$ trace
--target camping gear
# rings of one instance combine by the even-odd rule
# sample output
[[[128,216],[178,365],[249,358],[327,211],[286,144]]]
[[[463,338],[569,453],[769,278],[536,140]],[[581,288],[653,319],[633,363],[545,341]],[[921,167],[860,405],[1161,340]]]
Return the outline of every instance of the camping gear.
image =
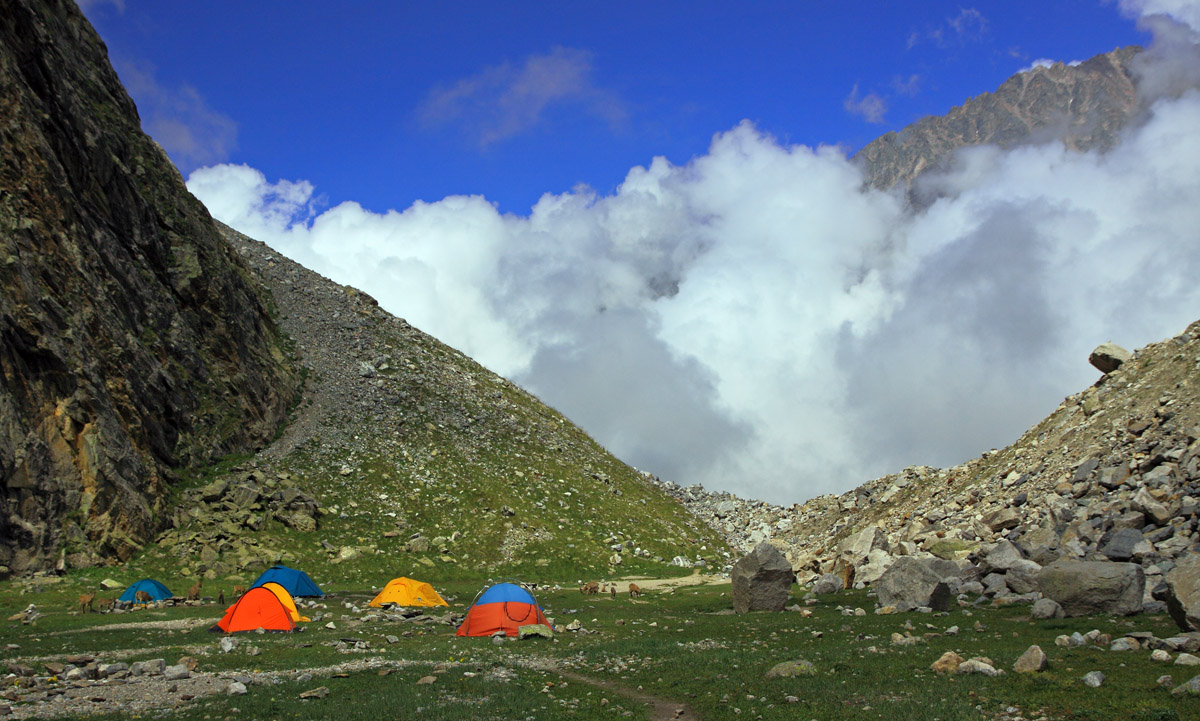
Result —
[[[305,622],[311,622],[310,618],[300,615],[293,597],[280,584],[273,582],[266,582],[261,587],[270,590],[284,606],[288,610],[289,616],[294,623]]]
[[[136,593],[139,591],[144,591],[148,593],[152,601],[159,601],[169,599],[173,597],[173,593],[163,584],[153,579],[146,578],[138,581],[131,585],[119,596],[118,601],[122,603],[137,603]]]
[[[403,606],[449,606],[429,583],[417,581],[406,577],[399,577],[389,582],[385,587],[368,605],[375,607],[380,607],[387,603]]]
[[[503,631],[508,636],[517,636],[520,626],[539,624],[550,625],[537,602],[530,592],[521,586],[510,583],[500,583],[488,588],[479,595],[468,611],[464,620],[457,631],[457,636],[490,636],[499,631]]]
[[[259,587],[268,582],[275,582],[282,586],[292,597],[319,596],[325,596],[324,592],[311,580],[305,572],[280,565],[274,565],[258,577],[251,587]]]
[[[295,625],[288,610],[271,589],[259,586],[250,589],[228,608],[224,616],[210,631],[222,631],[226,633],[232,633],[254,631],[260,628],[269,631],[289,632],[295,630]]]

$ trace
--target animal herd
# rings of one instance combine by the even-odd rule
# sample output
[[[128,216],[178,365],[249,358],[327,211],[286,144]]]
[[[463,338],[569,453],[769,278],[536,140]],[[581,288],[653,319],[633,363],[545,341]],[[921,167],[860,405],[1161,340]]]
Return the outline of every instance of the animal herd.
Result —
[[[580,593],[584,595],[597,595],[601,593],[609,593],[614,600],[617,596],[617,585],[613,583],[602,584],[597,581],[589,581],[580,586]],[[635,598],[640,597],[642,590],[636,583],[629,583],[628,588],[629,598]]]

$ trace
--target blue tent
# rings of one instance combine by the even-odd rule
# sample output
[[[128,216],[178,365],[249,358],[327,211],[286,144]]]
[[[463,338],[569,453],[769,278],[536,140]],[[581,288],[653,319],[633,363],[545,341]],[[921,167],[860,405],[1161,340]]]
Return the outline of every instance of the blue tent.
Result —
[[[147,592],[153,601],[165,600],[173,597],[173,593],[164,585],[157,581],[152,579],[146,578],[136,582],[126,589],[118,599],[121,602],[127,602],[132,603],[137,601],[135,594],[139,591],[143,591]]]
[[[305,572],[280,565],[271,567],[257,578],[252,587],[258,587],[268,582],[273,582],[277,583],[287,590],[293,597],[314,596],[325,596],[324,592],[311,580]]]

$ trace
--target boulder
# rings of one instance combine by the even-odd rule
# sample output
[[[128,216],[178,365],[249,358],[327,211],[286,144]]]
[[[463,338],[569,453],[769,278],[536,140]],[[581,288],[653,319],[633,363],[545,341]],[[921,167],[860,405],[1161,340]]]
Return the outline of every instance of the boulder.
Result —
[[[824,594],[835,593],[843,589],[842,579],[835,574],[825,574],[813,585],[812,589],[813,593],[820,594]]]
[[[1048,665],[1048,661],[1046,655],[1038,645],[1031,645],[1014,664],[1013,670],[1018,673],[1040,672],[1046,669]]]
[[[1049,598],[1042,598],[1034,603],[1031,610],[1031,617],[1035,619],[1041,620],[1061,618],[1065,617],[1065,612],[1060,604]]]
[[[948,609],[951,599],[949,586],[942,576],[923,559],[907,556],[897,558],[873,586],[877,594],[879,606],[894,606],[901,611],[907,611],[922,607],[927,607],[940,611]]]
[[[808,660],[800,659],[793,661],[787,661],[777,664],[767,671],[765,675],[766,678],[793,678],[801,676],[816,676],[817,670],[814,664]]]
[[[741,613],[761,610],[782,611],[786,604],[794,576],[790,562],[776,547],[764,541],[734,565],[731,576],[734,612]]]
[[[1200,631],[1200,553],[1192,551],[1180,558],[1173,569],[1164,576],[1165,589],[1162,597],[1172,618],[1183,631]]]
[[[1144,542],[1141,531],[1135,528],[1128,527],[1118,529],[1113,532],[1106,543],[1098,550],[1111,560],[1123,562],[1133,559],[1136,547]]]
[[[871,552],[875,550],[888,552],[888,544],[886,535],[882,529],[876,526],[871,526],[844,539],[838,546],[837,555],[847,559],[857,567],[866,561]]]
[[[1119,368],[1132,357],[1131,353],[1122,347],[1111,342],[1106,342],[1096,347],[1089,356],[1089,363],[1105,374],[1111,373]]]
[[[1005,540],[998,543],[984,556],[982,565],[986,571],[991,570],[1007,571],[1024,558],[1020,549],[1011,542]]]
[[[884,574],[894,561],[894,557],[885,551],[876,548],[868,554],[867,562],[856,569],[854,578],[856,582],[861,582],[865,584],[873,584]]]
[[[539,638],[553,639],[553,630],[548,626],[544,624],[526,624],[518,628],[518,639]]]
[[[1060,604],[1067,616],[1074,616],[1098,614],[1127,615],[1139,613],[1142,609],[1145,581],[1144,572],[1140,566],[1130,563],[1114,563],[1094,561],[1060,561],[1042,568],[1037,577],[1039,588],[1044,597],[1052,599]]]

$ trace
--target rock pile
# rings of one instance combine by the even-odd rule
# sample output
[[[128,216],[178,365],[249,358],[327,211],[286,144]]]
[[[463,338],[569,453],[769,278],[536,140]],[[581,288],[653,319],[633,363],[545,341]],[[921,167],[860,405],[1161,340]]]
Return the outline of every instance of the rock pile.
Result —
[[[172,528],[160,534],[156,541],[159,546],[180,559],[180,573],[186,576],[198,575],[210,580],[235,572],[268,567],[287,554],[262,545],[253,532],[261,530],[268,521],[275,520],[297,531],[316,532],[323,511],[315,499],[295,486],[287,473],[269,475],[259,470],[248,470],[222,477],[205,486],[185,491],[172,519]]]
[[[869,482],[839,496],[825,495],[787,508],[654,480],[742,552],[766,540],[783,550],[802,583],[821,582],[823,591],[836,585],[827,577],[839,563],[853,566],[853,584],[874,585],[899,558],[938,559],[958,565],[941,568],[952,595],[960,600],[1031,603],[1043,597],[1043,583],[1056,583],[1064,568],[1088,571],[1071,583],[1093,586],[1105,574],[1115,573],[1121,584],[1106,612],[1127,613],[1145,608],[1161,610],[1171,597],[1197,608],[1200,598],[1164,582],[1176,568],[1190,568],[1200,544],[1200,383],[1200,321],[1175,338],[1142,348],[1104,374],[1093,386],[1070,397],[1012,445],[951,468],[914,467]],[[1053,596],[1068,613],[1080,612],[1093,601],[1078,606],[1056,589]],[[1193,589],[1197,572],[1176,574]],[[1119,356],[1118,351],[1101,347],[1095,357]]]

